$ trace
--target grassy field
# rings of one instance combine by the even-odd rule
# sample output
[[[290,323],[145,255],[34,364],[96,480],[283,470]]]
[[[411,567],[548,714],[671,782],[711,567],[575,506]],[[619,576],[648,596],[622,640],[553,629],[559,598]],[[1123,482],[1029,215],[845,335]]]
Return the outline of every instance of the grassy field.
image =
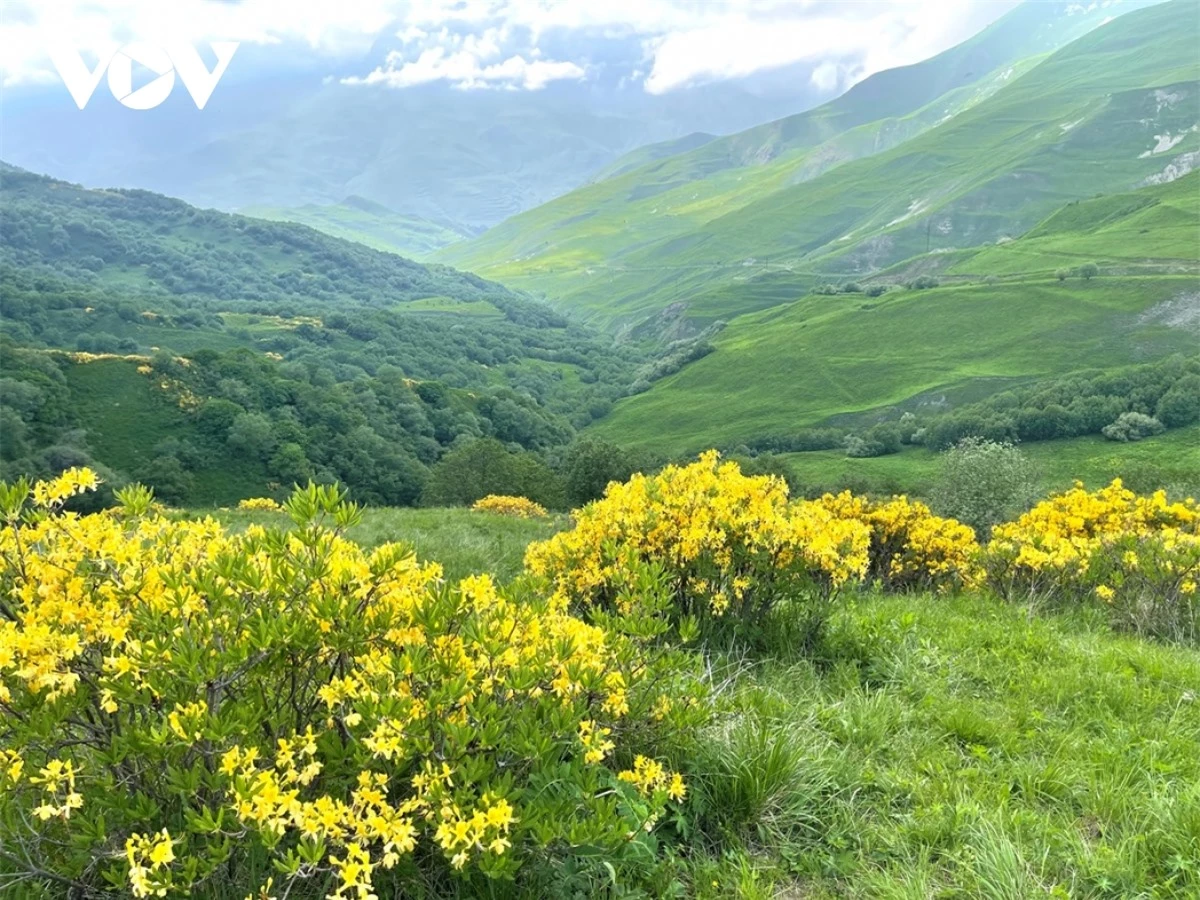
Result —
[[[436,560],[443,565],[447,579],[456,580],[475,573],[489,573],[506,582],[520,573],[525,547],[532,541],[545,539],[568,525],[565,515],[541,519],[519,519],[465,509],[368,508],[364,512],[362,522],[348,531],[348,537],[366,547],[374,547],[387,541],[408,544],[421,560]],[[239,529],[253,523],[267,526],[291,524],[284,513],[247,511],[232,509],[193,509],[185,512],[187,517],[211,515],[230,528]]]
[[[1022,444],[1022,450],[1036,468],[1043,493],[1066,489],[1077,479],[1094,489],[1120,476],[1140,491],[1171,485],[1200,494],[1200,426],[1174,430],[1136,443],[1115,443],[1096,436]],[[812,488],[845,486],[881,493],[908,493],[926,497],[939,475],[938,455],[922,448],[906,447],[901,453],[873,458],[849,458],[841,450],[788,454],[784,457],[801,485]]]
[[[1062,285],[1053,279],[1015,283],[951,285],[930,290],[891,292],[875,299],[859,294],[807,297],[785,306],[739,317],[714,339],[716,351],[655,384],[648,392],[619,402],[611,414],[594,426],[596,433],[617,441],[671,453],[686,453],[772,434],[785,434],[835,416],[904,404],[921,396],[933,399],[943,392],[967,390],[973,382],[1001,384],[1003,379],[1056,375],[1098,364],[1121,365],[1196,348],[1196,335],[1190,327],[1171,327],[1152,311],[1195,289],[1196,279],[1184,276],[1100,278],[1086,284],[1075,279]]]
[[[910,596],[854,599],[836,615],[825,650],[813,660],[786,651],[729,664],[727,688],[728,718],[714,733],[708,763],[712,774],[696,789],[732,830],[722,858],[697,867],[698,897],[908,898],[1188,898],[1200,891],[1200,868],[1194,851],[1200,838],[1200,653],[1112,635],[1081,620],[1029,618],[1023,610],[983,598]]]

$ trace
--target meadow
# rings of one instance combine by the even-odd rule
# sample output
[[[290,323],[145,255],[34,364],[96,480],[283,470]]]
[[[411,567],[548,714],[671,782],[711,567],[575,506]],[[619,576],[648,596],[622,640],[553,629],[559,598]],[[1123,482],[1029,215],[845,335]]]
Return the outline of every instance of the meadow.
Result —
[[[1118,477],[1142,491],[1169,484],[1200,493],[1200,429],[1194,426],[1170,431],[1135,443],[1115,443],[1098,436],[1034,442],[1022,445],[1020,450],[1033,464],[1041,494],[1067,489],[1078,479],[1094,489]],[[783,454],[783,458],[798,484],[810,490],[839,485],[876,493],[906,493],[928,497],[939,479],[941,455],[921,447],[905,447],[899,453],[869,458],[853,458],[838,450]]]
[[[788,500],[783,483],[711,457],[611,486],[602,500],[565,518],[504,497],[489,505],[534,515],[525,519],[470,509],[355,509],[335,488],[302,489],[283,507],[156,512],[146,491],[124,488],[116,510],[80,518],[60,508],[93,482],[83,469],[35,486],[2,488],[0,703],[10,714],[0,731],[0,884],[10,896],[277,896],[834,898],[1188,898],[1200,888],[1200,630],[1193,605],[1200,562],[1195,504],[1108,488],[1057,495],[978,545],[971,531],[906,500]],[[1146,589],[1172,599],[1173,630],[1139,614]]]

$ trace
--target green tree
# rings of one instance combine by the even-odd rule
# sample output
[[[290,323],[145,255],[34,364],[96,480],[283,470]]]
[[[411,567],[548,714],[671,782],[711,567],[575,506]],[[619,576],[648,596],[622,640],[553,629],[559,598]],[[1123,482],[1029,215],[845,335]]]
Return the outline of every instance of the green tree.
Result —
[[[254,457],[262,458],[268,455],[274,447],[275,439],[270,420],[262,413],[244,412],[237,415],[229,430],[227,441],[232,450]]]
[[[1091,279],[1099,274],[1099,268],[1094,262],[1090,262],[1081,266],[1079,271],[1082,278],[1086,281],[1090,281]]]
[[[1038,496],[1036,473],[1031,462],[1014,444],[967,436],[942,455],[939,475],[933,494],[933,505],[938,513],[952,517],[973,527],[981,540],[986,539],[994,525],[1012,519],[1031,506]]]
[[[1179,379],[1159,400],[1156,409],[1156,417],[1167,427],[1183,427],[1200,421],[1200,375],[1192,374]]]
[[[602,496],[608,484],[613,481],[625,481],[637,470],[635,461],[631,454],[616,444],[597,438],[585,438],[572,445],[567,452],[562,469],[567,502],[573,507],[580,507]]]
[[[491,494],[524,496],[549,508],[562,508],[565,504],[565,493],[561,479],[539,457],[531,453],[512,453],[499,441],[488,438],[474,441],[448,453],[432,468],[421,500],[425,506],[451,506],[466,505]]]

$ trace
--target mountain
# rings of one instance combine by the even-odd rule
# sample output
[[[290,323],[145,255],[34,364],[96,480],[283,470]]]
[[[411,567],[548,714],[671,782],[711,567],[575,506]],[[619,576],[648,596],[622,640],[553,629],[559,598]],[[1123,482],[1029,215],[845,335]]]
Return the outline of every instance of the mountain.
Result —
[[[286,222],[274,222],[194,207],[175,199],[139,190],[92,190],[0,163],[0,461],[0,478],[57,471],[72,465],[99,465],[111,485],[132,476],[150,482],[168,502],[224,503],[311,478],[342,481],[362,500],[391,504],[415,503],[429,467],[452,447],[486,436],[520,451],[545,452],[571,441],[577,428],[606,412],[648,360],[634,347],[615,348],[611,341],[500,285],[441,265],[425,265]]]
[[[1047,23],[1070,22],[1069,6],[1024,4],[977,37],[919,66],[880,73],[824,107],[717,141],[573,192],[440,253],[439,258],[541,293],[602,323],[633,325],[675,303],[696,304],[704,293],[736,287],[762,273],[790,273],[796,283],[793,297],[829,272],[864,273],[932,248],[966,246],[1020,233],[1065,201],[1099,190],[1128,190],[1144,179],[1160,176],[1197,142],[1194,95],[1196,22],[1186,1],[1137,10],[1099,27],[1046,58],[1016,57],[1076,31],[1047,29],[1045,40],[1015,41],[1035,16]],[[746,308],[744,303],[717,314],[723,319]],[[975,70],[1001,60],[987,73]]]
[[[92,190],[0,163],[0,188],[4,196],[0,266],[25,278],[45,275],[114,295],[194,297],[220,301],[319,304],[357,303],[388,305],[439,295],[462,301],[516,297],[505,287],[441,265],[428,265],[327,236],[308,227],[195,208],[182,201],[141,190]]]
[[[811,105],[819,96],[804,78],[770,91],[744,83],[709,84],[656,96],[617,78],[609,60],[596,62],[597,76],[581,82],[554,82],[539,90],[463,90],[437,83],[402,88],[342,83],[342,78],[374,69],[391,47],[385,42],[331,72],[320,69],[260,73],[252,66],[254,47],[243,47],[205,110],[196,110],[182,90],[152,111],[126,110],[101,88],[81,112],[60,85],[44,89],[7,87],[0,116],[6,160],[26,168],[51,171],[76,183],[149,189],[201,206],[232,210],[254,207],[287,208],[337,205],[349,196],[362,196],[403,216],[434,221],[469,234],[578,186],[618,157],[645,144],[678,138],[699,131],[726,133]],[[632,69],[641,57],[641,45],[634,41],[625,51]]]
[[[1195,354],[1200,335],[1200,171],[1166,184],[1069,204],[1014,241],[951,254],[924,255],[842,292],[816,293],[736,317],[713,340],[713,352],[620,404],[594,428],[600,435],[672,453],[690,452],[715,444],[730,447],[817,426],[854,426],[930,409],[947,409],[1038,378],[1160,359],[1172,353]],[[1083,264],[1096,263],[1099,273],[1087,281],[1080,274]],[[919,274],[926,279],[903,286],[896,279]]]
[[[300,223],[338,238],[357,242],[373,248],[416,258],[422,258],[443,247],[471,236],[473,232],[449,222],[436,221],[395,212],[387,207],[358,196],[351,196],[336,204],[322,205],[312,204],[296,207],[247,207],[237,211],[251,217]]]

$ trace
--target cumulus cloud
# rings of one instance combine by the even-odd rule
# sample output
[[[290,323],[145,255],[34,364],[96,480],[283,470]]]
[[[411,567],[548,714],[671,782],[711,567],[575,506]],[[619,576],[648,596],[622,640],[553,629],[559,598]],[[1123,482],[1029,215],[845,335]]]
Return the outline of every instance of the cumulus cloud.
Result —
[[[356,59],[382,34],[400,47],[384,60],[369,61],[349,83],[395,87],[442,82],[461,88],[502,87],[536,90],[555,80],[586,78],[591,70],[580,40],[566,41],[576,52],[562,51],[563,38],[635,38],[644,54],[620,74],[652,93],[664,93],[700,83],[741,77],[798,63],[810,64],[812,85],[833,93],[880,69],[919,61],[969,36],[1016,4],[1018,0],[542,0],[293,0],[285,5],[273,0],[4,0],[0,22],[0,76],[6,85],[57,79],[45,53],[48,40],[61,40],[94,55],[133,39],[153,42],[230,40],[300,50],[319,58]]]

